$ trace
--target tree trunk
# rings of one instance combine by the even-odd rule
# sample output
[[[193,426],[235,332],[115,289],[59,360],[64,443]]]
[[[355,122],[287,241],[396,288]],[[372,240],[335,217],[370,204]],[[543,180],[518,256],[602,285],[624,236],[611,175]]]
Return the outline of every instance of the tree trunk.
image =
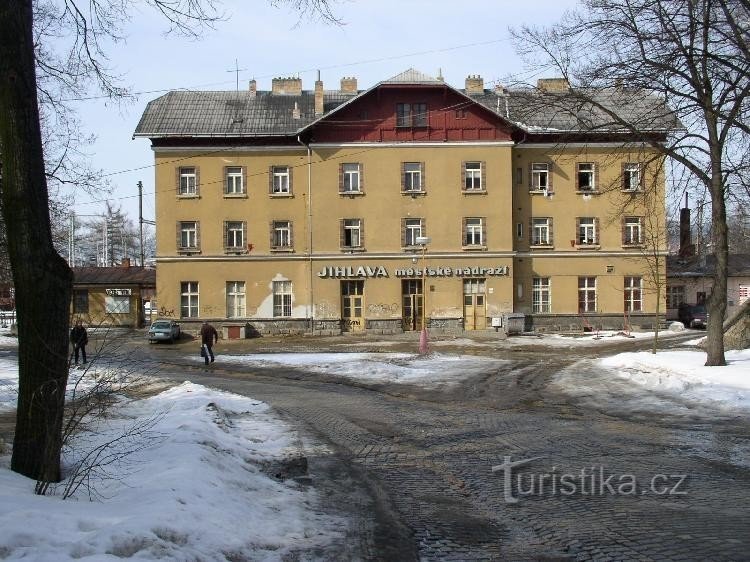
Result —
[[[719,158],[713,158],[712,180],[710,188],[712,211],[712,234],[713,250],[716,260],[712,291],[708,297],[706,306],[708,315],[707,325],[706,366],[721,366],[726,365],[724,346],[724,332],[723,325],[726,313],[727,299],[728,253],[728,237],[724,188],[721,171],[718,166]]]
[[[19,389],[16,426],[11,463],[11,469],[31,478],[57,482],[60,478],[61,427],[68,370],[68,335],[72,272],[54,249],[52,242],[37,99],[32,27],[32,0],[0,1],[0,146],[2,150],[2,210],[8,234],[8,247],[17,303],[19,337],[18,357],[19,369]]]

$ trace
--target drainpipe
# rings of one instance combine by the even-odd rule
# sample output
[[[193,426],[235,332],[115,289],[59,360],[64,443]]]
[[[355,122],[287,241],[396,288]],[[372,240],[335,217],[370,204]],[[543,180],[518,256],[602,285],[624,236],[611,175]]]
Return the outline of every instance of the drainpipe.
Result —
[[[314,308],[314,298],[313,283],[314,279],[312,254],[313,248],[313,234],[312,211],[312,189],[311,150],[310,146],[302,141],[299,134],[296,140],[307,149],[307,164],[308,186],[307,216],[308,244],[308,300],[310,320],[310,334],[314,335],[314,319],[315,315]]]

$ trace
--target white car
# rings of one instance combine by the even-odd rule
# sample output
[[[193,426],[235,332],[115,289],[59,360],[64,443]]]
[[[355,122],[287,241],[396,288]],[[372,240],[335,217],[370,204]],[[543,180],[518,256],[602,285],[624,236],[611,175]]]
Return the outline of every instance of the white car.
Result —
[[[180,338],[180,327],[177,322],[170,320],[157,320],[151,324],[148,333],[149,343],[153,343],[156,341],[168,341],[172,343]]]

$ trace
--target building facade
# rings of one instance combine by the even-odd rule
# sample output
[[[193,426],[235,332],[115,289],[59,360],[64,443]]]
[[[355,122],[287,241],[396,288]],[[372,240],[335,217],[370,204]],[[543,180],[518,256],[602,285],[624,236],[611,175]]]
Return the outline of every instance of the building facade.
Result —
[[[311,92],[303,90],[300,78],[274,78],[271,91],[259,92],[253,80],[247,92],[172,92],[149,103],[134,136],[150,138],[155,156],[157,236],[157,296],[161,313],[188,324],[205,320],[219,323],[230,338],[265,333],[399,332],[423,328],[450,333],[496,327],[508,313],[524,313],[528,328],[562,330],[648,325],[656,309],[656,285],[664,276],[663,260],[649,259],[664,252],[661,237],[649,236],[664,226],[663,179],[655,152],[621,131],[591,133],[581,127],[561,129],[559,111],[534,112],[536,123],[517,117],[535,101],[534,93],[485,89],[481,77],[470,76],[461,90],[411,69],[366,90],[358,90],[355,78],[342,78],[340,90],[326,91],[319,79]],[[557,79],[539,83],[546,95],[564,97],[567,85]]]

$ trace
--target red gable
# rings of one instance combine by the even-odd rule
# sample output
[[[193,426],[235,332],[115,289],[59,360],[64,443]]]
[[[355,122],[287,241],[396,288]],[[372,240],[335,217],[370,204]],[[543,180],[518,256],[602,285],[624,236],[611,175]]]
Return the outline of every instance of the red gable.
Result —
[[[415,85],[385,83],[379,85],[312,124],[306,132],[310,141],[315,143],[380,142],[510,141],[512,129],[509,124],[483,106],[445,84]]]

